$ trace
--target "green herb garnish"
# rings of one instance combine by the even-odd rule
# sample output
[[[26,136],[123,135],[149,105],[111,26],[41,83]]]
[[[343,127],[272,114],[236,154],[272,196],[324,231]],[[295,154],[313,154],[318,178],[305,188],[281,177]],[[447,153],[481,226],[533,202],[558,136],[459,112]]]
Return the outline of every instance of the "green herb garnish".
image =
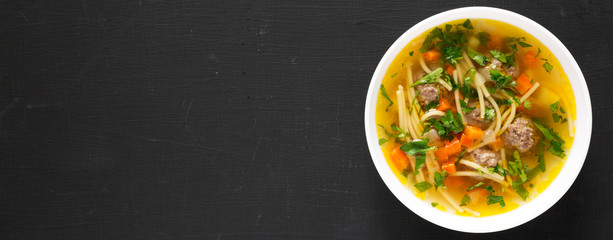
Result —
[[[498,60],[503,63],[507,63],[507,55],[504,54],[496,50],[490,50],[490,55],[491,53],[492,57]]]
[[[443,170],[442,173],[437,172],[436,171],[434,175],[435,189],[436,191],[439,187],[443,188],[447,188],[446,187],[443,182],[446,177],[447,177],[447,173],[446,170]]]
[[[442,67],[440,67],[425,75],[410,86],[412,87],[423,84],[429,84],[438,82],[438,79],[442,77],[443,70]]]
[[[548,73],[550,73],[553,68],[554,67],[547,62],[546,61],[543,65],[543,66]]]
[[[386,111],[388,111],[388,108],[393,105],[393,101],[390,98],[383,84],[381,84],[380,88],[381,94],[391,103],[386,107]]]
[[[431,188],[432,186],[431,184],[425,181],[421,181],[423,182],[416,183],[414,186],[418,191],[423,192]]]
[[[490,70],[490,76],[492,80],[496,83],[496,88],[499,89],[505,88],[507,87],[514,86],[517,84],[513,81],[512,80],[511,82],[512,78],[511,76],[505,76],[497,70]],[[513,94],[509,94],[512,96],[513,96]]]
[[[488,201],[487,202],[488,205],[499,203],[500,207],[505,207],[505,203],[504,200],[502,196],[491,195],[487,196]]]
[[[469,204],[471,200],[471,198],[466,195],[465,194],[461,200],[460,205],[461,206],[465,206]]]
[[[381,145],[385,144],[388,140],[384,138],[380,138],[379,141],[379,145]]]
[[[468,107],[466,102],[462,100],[459,100],[461,107],[462,112],[465,114],[466,114],[474,110],[475,109],[477,108],[475,107]]]
[[[490,61],[490,59],[476,51],[470,48],[467,48],[468,55],[469,57],[480,65],[484,67],[486,63]]]

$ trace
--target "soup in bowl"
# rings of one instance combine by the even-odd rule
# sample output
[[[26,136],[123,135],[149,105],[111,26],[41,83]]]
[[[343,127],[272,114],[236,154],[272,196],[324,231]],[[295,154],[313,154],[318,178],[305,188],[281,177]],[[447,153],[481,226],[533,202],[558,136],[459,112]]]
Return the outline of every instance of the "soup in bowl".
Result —
[[[591,107],[585,81],[576,63],[568,51],[553,35],[536,23],[520,15],[500,9],[473,7],[448,11],[425,20],[407,31],[388,51],[379,65],[372,79],[367,99],[365,121],[368,144],[376,167],[389,188],[406,206],[425,219],[451,229],[472,232],[488,232],[506,229],[528,221],[543,212],[559,199],[574,181],[585,158],[591,132]]]

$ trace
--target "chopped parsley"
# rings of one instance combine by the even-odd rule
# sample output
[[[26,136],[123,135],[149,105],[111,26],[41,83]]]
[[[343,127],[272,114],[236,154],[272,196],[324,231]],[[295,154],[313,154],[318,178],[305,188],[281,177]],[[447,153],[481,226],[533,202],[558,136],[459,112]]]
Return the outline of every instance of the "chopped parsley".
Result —
[[[479,39],[480,43],[482,46],[486,46],[488,41],[490,41],[490,34],[486,32],[479,32],[477,35]]]
[[[443,181],[447,177],[447,173],[446,170],[443,170],[442,173],[436,172],[434,174],[435,189],[436,191],[439,187],[442,188],[446,188]]]
[[[424,105],[424,110],[427,111],[434,108],[438,108],[440,103],[439,102],[438,96],[437,99],[429,103]]]
[[[444,59],[454,66],[458,60],[463,59],[462,52],[462,48],[466,41],[466,32],[474,28],[469,20],[466,20],[464,23],[455,25],[455,30],[454,30],[454,25],[447,24],[444,30],[439,27],[434,28],[426,37],[420,49],[421,52],[424,53],[436,47],[443,55]]]
[[[487,202],[488,205],[499,203],[500,207],[505,207],[505,203],[503,197],[503,196],[502,196],[491,195],[487,196],[488,201]]]
[[[461,25],[465,28],[471,30],[469,29],[473,29],[473,27],[471,23],[470,19],[466,19],[466,21]]]
[[[526,99],[523,104],[524,108],[529,111],[531,110],[531,106],[532,106],[530,101]]]
[[[442,77],[443,69],[444,68],[440,67],[425,75],[410,86],[412,87],[423,84],[429,84],[438,82],[438,79]]]
[[[393,134],[395,133],[389,134],[392,136],[396,138],[402,139],[403,138],[409,137],[409,134],[404,131],[404,130],[400,128],[394,123],[391,124],[391,129],[394,131],[399,132],[399,134]]]
[[[474,68],[470,68],[470,69],[466,71],[464,78],[464,84],[459,85],[459,90],[462,95],[466,98],[473,98],[477,96],[477,92],[472,88],[470,86],[476,74],[476,70]]]
[[[544,138],[550,142],[550,145],[548,149],[551,153],[563,159],[566,155],[563,148],[563,143],[564,145],[565,141],[559,137],[559,136],[553,129],[548,127],[541,122],[534,118],[533,117],[533,122],[535,126],[539,129],[539,131],[543,134]]]
[[[391,103],[386,107],[386,111],[388,111],[388,108],[393,105],[393,101],[390,98],[383,84],[381,84],[380,88],[381,94]]]
[[[485,67],[485,63],[489,62],[490,60],[490,59],[476,51],[470,48],[467,48],[468,55],[469,57],[480,65]]]
[[[549,104],[549,108],[550,108],[553,113],[554,111],[554,113],[558,111],[559,107],[558,108],[559,101],[558,101],[554,103],[550,105]]]
[[[517,84],[513,81],[512,80],[511,82],[512,78],[511,76],[505,76],[497,70],[490,70],[490,76],[492,80],[496,83],[496,88],[499,89],[505,88],[507,87],[514,86]],[[513,94],[509,94],[512,96],[513,96]]]
[[[461,200],[460,205],[461,206],[465,206],[469,204],[471,200],[471,198],[466,195],[465,194]]]
[[[466,102],[462,100],[459,100],[461,107],[462,112],[465,114],[466,114],[474,110],[475,109],[477,108],[475,107],[468,107]]]
[[[562,107],[558,107],[559,101],[557,101],[557,102],[550,105],[549,106],[552,112],[552,117],[555,123],[556,122],[562,121],[562,123],[564,123],[568,120],[562,116],[557,114],[558,109],[563,115],[565,112]]]
[[[541,50],[539,47],[537,53],[534,58],[535,59],[540,55],[541,51]]]
[[[388,140],[384,138],[380,138],[379,141],[379,145],[381,145],[385,144]]]
[[[547,62],[546,61],[543,65],[543,66],[548,73],[550,73],[553,68],[553,66]]]
[[[448,109],[444,116],[437,119],[432,120],[432,124],[437,131],[442,140],[449,140],[453,139],[453,133],[458,133],[464,130],[464,126],[461,117],[458,112],[455,115]]]
[[[532,47],[532,45],[526,43],[521,41],[520,42],[519,40],[518,45],[520,45],[520,46],[525,48],[526,47]]]
[[[486,190],[490,193],[494,193],[494,191],[492,187],[490,186],[482,186],[485,184],[482,182],[480,182],[470,187],[466,190],[468,192],[476,188],[481,188]]]
[[[408,55],[413,56],[414,52],[415,51],[412,51],[408,53],[410,54]]]
[[[488,171],[492,173],[497,173],[503,176],[506,176],[507,175],[507,171],[499,165],[496,165],[496,166],[492,168],[488,168]]]
[[[512,182],[512,189],[525,201],[529,195],[529,193],[525,187],[523,186],[523,182],[518,178]]]
[[[432,187],[433,186],[429,183],[425,181],[421,181],[423,182],[416,183],[414,186],[418,191],[423,192],[424,192]]]
[[[504,54],[496,50],[491,50],[489,51],[493,58],[494,58],[498,60],[503,63],[507,63],[507,55]]]
[[[395,73],[391,75],[391,78],[393,78],[399,74],[397,73]]]
[[[517,150],[513,153],[512,157],[514,161],[510,161],[508,162],[509,168],[509,173],[513,176],[518,176],[521,181],[521,183],[525,183],[526,182],[528,177],[526,173],[526,169],[525,166],[521,160],[519,154]]]
[[[439,205],[437,202],[432,202],[431,205],[433,207],[435,207]]]
[[[485,120],[492,121],[495,117],[496,116],[495,109],[493,108],[485,107],[484,118]]]
[[[489,92],[492,94],[495,94],[497,90],[495,87],[487,87],[486,85],[486,88],[488,91]]]
[[[462,47],[446,47],[443,52],[446,61],[453,65],[457,64],[458,60],[464,59],[463,58],[463,52]]]
[[[416,160],[415,165],[415,169],[414,174],[418,174],[419,173],[419,169],[424,166],[425,162],[425,153],[428,151],[436,149],[437,148],[433,146],[429,146],[427,143],[427,138],[426,140],[422,139],[423,140],[414,140],[407,143],[405,143],[399,148],[408,155],[410,155],[414,156]]]
[[[538,166],[542,173],[543,171],[543,174],[546,170],[546,163],[544,157],[544,151],[545,143],[541,141],[539,144],[539,148],[538,161]]]

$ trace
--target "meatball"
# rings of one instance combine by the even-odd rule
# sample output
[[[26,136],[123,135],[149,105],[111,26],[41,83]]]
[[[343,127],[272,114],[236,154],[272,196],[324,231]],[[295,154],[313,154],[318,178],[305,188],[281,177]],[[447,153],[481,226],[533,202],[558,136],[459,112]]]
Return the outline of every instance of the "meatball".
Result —
[[[480,113],[481,113],[479,106],[478,101],[472,101],[472,100],[467,103],[467,107],[474,108],[472,107],[476,108],[470,112],[466,114],[466,123],[468,124],[477,126],[481,128],[486,128],[491,124],[491,120],[485,120],[480,117]],[[485,101],[485,103],[484,103],[486,107],[492,107],[491,103],[489,101]]]
[[[532,125],[532,121],[526,118],[517,118],[509,125],[508,130],[501,136],[506,145],[515,147],[520,152],[525,152],[531,149],[535,142],[533,135],[534,130]]]
[[[485,167],[495,167],[501,159],[500,155],[496,152],[486,149],[482,148],[474,150],[471,154],[473,158],[474,162]]]
[[[517,76],[519,72],[520,71],[518,71],[516,66],[510,66],[506,67],[503,67],[503,69],[508,75],[513,77],[513,78],[517,77]]]
[[[423,85],[418,85],[417,84],[416,89],[419,93],[420,100],[424,102],[424,104],[428,104],[438,99],[439,93],[438,89],[436,88],[434,84],[421,84]]]

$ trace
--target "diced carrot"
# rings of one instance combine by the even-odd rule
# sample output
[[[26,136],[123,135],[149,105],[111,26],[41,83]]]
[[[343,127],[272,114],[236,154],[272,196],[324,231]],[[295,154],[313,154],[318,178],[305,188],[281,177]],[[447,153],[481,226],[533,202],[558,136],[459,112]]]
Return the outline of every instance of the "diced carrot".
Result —
[[[483,198],[489,195],[488,191],[482,188],[475,188],[467,193],[467,194],[471,199],[470,205],[471,204],[477,204],[481,198]]]
[[[454,138],[451,142],[447,141],[445,141],[445,147],[446,145],[448,155],[450,156],[460,152],[462,150],[460,142],[457,138]]]
[[[533,85],[531,82],[531,81],[526,75],[522,73],[515,81],[516,83],[515,89],[522,95],[524,95]]]
[[[451,109],[451,106],[449,102],[446,98],[440,98],[439,101],[439,107],[437,107],[437,110],[444,112],[449,109]]]
[[[504,43],[504,39],[499,35],[492,34],[491,36],[490,34],[490,41],[487,42],[487,46],[490,48],[495,48],[500,50]]]
[[[453,76],[453,71],[456,69],[451,65],[449,65],[446,69],[446,73],[451,76]]]
[[[464,133],[466,136],[467,137],[474,140],[479,140],[483,137],[484,133],[481,128],[471,125],[466,125],[465,130],[464,128]]]
[[[438,161],[439,161],[443,162],[448,160],[448,156],[447,149],[445,147],[441,147],[434,151],[434,154]]]
[[[493,142],[489,144],[490,148],[494,151],[498,151],[504,147],[504,143],[502,139],[501,138],[497,136],[494,142]]]
[[[455,163],[452,161],[448,161],[450,162],[446,162],[441,166],[442,170],[445,170],[449,174],[455,173],[456,171]]]
[[[536,53],[533,51],[528,51],[524,54],[523,59],[524,66],[529,68],[537,65],[538,61],[536,58]]]
[[[432,49],[424,53],[423,54],[424,58],[428,61],[430,62],[434,62],[438,60],[440,58],[441,54],[438,50],[434,49]]]
[[[464,178],[463,177],[451,176],[447,176],[443,181],[446,187],[451,188],[456,188],[461,187],[464,185],[466,185],[466,182]]]
[[[473,145],[474,141],[474,139],[468,138],[466,134],[462,134],[461,139],[460,137],[460,142],[462,146],[469,147],[471,147]]]
[[[405,152],[404,152],[400,149],[400,145],[393,150],[391,154],[392,160],[395,166],[398,171],[402,171],[403,170],[408,166],[409,160]]]

